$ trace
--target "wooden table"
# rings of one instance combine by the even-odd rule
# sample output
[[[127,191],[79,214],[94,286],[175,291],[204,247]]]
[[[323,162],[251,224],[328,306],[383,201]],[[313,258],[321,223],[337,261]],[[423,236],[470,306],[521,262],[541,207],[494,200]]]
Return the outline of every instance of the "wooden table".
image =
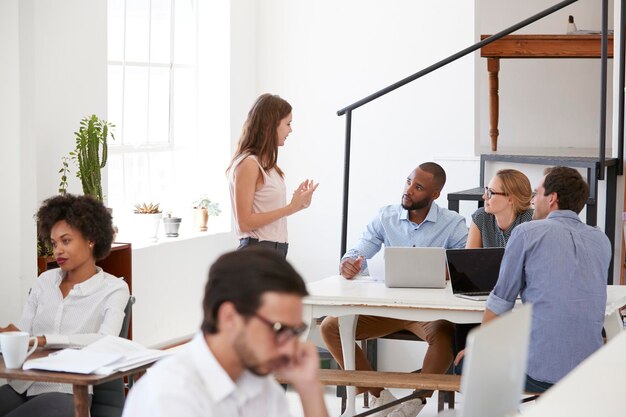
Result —
[[[601,35],[508,35],[481,48],[481,57],[487,58],[487,66],[489,77],[490,134],[492,151],[497,151],[499,112],[499,81],[500,59],[516,59],[533,58],[537,59],[556,58],[601,58]],[[609,58],[613,58],[613,35],[609,35],[607,53]],[[492,35],[481,35],[482,40]]]
[[[339,317],[340,334],[346,370],[355,370],[355,353],[354,348],[356,324],[359,314],[417,321],[431,321],[442,319],[457,323],[480,323],[485,309],[485,302],[463,299],[453,295],[449,283],[445,289],[422,289],[388,288],[381,282],[376,282],[367,277],[361,277],[355,280],[347,280],[338,275],[307,284],[307,289],[310,295],[304,298],[303,321],[308,324],[310,329],[316,325],[316,318],[329,315]],[[626,304],[626,286],[609,285],[607,289],[607,299],[605,323],[605,329],[609,340],[624,327],[617,309]],[[353,416],[355,412],[355,387],[347,387],[347,405],[344,417]],[[308,331],[303,337],[308,338]]]
[[[0,378],[31,381],[38,382],[48,382],[70,384],[73,386],[74,403],[74,417],[89,417],[88,385],[96,385],[142,372],[151,367],[153,363],[145,364],[124,372],[117,372],[113,374],[104,376],[100,375],[67,373],[35,370],[9,369],[5,368],[4,360],[0,356]],[[29,358],[31,359],[48,355],[52,351],[48,350],[38,350]]]

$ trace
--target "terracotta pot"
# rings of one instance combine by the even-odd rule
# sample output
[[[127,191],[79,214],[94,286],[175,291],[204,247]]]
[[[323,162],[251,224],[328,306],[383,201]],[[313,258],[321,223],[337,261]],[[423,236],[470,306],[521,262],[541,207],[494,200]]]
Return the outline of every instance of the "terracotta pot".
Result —
[[[208,213],[207,209],[203,208],[195,208],[194,211],[194,223],[196,227],[199,231],[207,231],[208,227],[207,228],[208,218]]]

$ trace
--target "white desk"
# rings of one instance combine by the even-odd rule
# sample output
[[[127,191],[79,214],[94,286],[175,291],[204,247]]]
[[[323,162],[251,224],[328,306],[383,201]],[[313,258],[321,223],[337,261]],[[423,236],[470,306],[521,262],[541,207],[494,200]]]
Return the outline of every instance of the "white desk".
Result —
[[[306,284],[310,295],[304,299],[304,322],[309,324],[309,329],[315,326],[315,319],[326,315],[339,317],[339,323],[345,368],[353,371],[355,358],[354,345],[356,325],[356,320],[359,314],[420,321],[430,321],[443,319],[456,323],[480,323],[485,306],[484,302],[462,299],[454,296],[449,285],[444,289],[408,289],[388,288],[381,282],[375,282],[367,277],[354,280],[347,280],[337,274],[326,279]],[[607,292],[608,296],[605,324],[609,338],[616,334],[622,326],[617,309],[626,303],[626,286],[608,286]],[[347,407],[343,417],[355,415],[355,387],[347,387]],[[308,333],[303,337],[309,337]]]

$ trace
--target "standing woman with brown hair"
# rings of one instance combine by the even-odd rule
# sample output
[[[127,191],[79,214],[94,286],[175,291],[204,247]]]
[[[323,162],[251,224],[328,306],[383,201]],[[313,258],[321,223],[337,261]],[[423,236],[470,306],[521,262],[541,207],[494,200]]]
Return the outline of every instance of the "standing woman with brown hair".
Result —
[[[287,137],[291,133],[292,107],[288,102],[276,95],[263,94],[255,102],[244,124],[238,145],[227,171],[230,189],[232,207],[237,235],[240,241],[239,249],[252,245],[274,248],[286,256],[288,248],[287,217],[309,206],[314,192],[319,185],[310,180],[303,181],[293,193],[291,200],[287,203],[286,189],[283,172],[277,164],[278,148],[284,145]]]

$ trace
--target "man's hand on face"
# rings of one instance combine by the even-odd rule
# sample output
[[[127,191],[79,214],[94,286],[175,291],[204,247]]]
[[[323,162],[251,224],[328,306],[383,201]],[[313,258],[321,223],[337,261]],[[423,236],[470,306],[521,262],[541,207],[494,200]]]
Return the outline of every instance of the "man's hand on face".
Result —
[[[355,277],[361,271],[362,265],[364,259],[363,256],[359,256],[359,257],[355,259],[351,258],[347,258],[341,261],[340,266],[340,273],[343,277],[347,279],[351,279]]]
[[[294,351],[288,363],[277,369],[276,372],[285,381],[292,385],[297,392],[302,395],[308,389],[319,386],[319,356],[316,348],[312,343],[296,341],[294,344]]]

